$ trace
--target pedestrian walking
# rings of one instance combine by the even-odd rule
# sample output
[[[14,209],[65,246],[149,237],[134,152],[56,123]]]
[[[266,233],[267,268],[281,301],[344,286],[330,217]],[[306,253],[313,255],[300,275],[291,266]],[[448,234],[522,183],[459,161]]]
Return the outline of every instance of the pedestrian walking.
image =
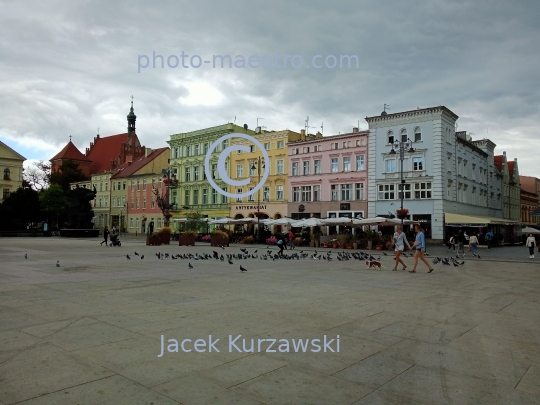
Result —
[[[528,239],[527,237],[526,245],[529,249],[530,258],[534,258],[534,251],[536,243],[536,241],[533,235],[531,234],[530,233]]]
[[[466,233],[468,232],[464,231],[464,235],[465,243],[468,247],[468,251],[471,251],[470,242],[470,236]]]
[[[402,270],[406,270],[407,267],[400,257],[405,248],[405,244],[410,249],[412,248],[407,240],[405,233],[402,230],[402,226],[397,226],[397,230],[394,235],[395,257],[395,265],[392,271],[397,271],[398,264],[401,264],[403,266]]]
[[[108,243],[109,232],[110,233],[107,226],[106,225],[103,231],[103,235],[104,239],[100,244],[102,246],[104,242],[106,247]]]
[[[447,245],[447,251],[450,251],[451,247],[455,252],[455,238],[452,234],[448,240]]]
[[[288,236],[289,240],[288,239],[288,244],[291,249],[294,249],[294,241],[295,235],[292,231],[292,229],[291,229]]]
[[[464,250],[464,243],[465,239],[462,231],[460,230],[456,238],[457,246],[456,253],[456,257],[460,258],[459,257],[459,253],[461,252],[464,258],[465,255]]]
[[[281,256],[283,256],[284,247],[284,242],[283,238],[280,237],[280,238],[277,243],[277,245],[280,250],[278,254]]]
[[[429,269],[428,273],[430,273],[434,270],[424,256],[425,248],[425,238],[422,227],[419,224],[415,225],[416,237],[413,247],[411,247],[411,251],[413,249],[417,250],[414,256],[414,260],[413,269],[408,271],[411,273],[416,273],[416,268],[419,260],[421,260]]]
[[[488,231],[485,236],[485,240],[487,247],[488,250],[490,250],[490,246],[492,241],[494,238],[494,236],[492,232],[490,231]]]
[[[475,233],[473,233],[470,237],[469,241],[469,245],[471,248],[473,256],[477,256],[476,252],[477,250],[478,244],[479,242],[477,237]]]

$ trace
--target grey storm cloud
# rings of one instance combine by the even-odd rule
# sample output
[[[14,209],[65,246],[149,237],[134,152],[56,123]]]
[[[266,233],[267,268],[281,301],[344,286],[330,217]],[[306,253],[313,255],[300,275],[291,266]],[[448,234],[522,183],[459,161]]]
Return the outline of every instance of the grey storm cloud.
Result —
[[[540,140],[536,131],[540,117],[540,53],[539,30],[540,4],[537,0],[499,1],[450,1],[434,0],[404,1],[281,1],[265,2],[238,0],[221,1],[91,1],[0,1],[0,137],[9,139],[42,140],[59,149],[71,134],[83,151],[99,127],[102,135],[124,132],[131,94],[134,98],[138,134],[145,145],[153,147],[163,146],[169,135],[234,121],[254,127],[258,116],[269,129],[302,129],[307,115],[314,132],[324,123],[324,135],[348,131],[359,122],[366,129],[365,117],[380,114],[384,103],[390,104],[390,113],[444,104],[460,116],[458,129],[473,132],[475,139],[489,137],[498,145],[496,152],[519,158],[520,172],[540,176],[532,150],[540,149]],[[185,54],[211,59],[213,55],[301,55],[306,66],[314,55],[358,55],[359,66],[353,68],[221,69],[203,65],[200,69],[160,67],[152,68],[152,52],[164,56]],[[138,72],[138,55],[149,55],[151,66]],[[50,150],[43,150],[43,159],[50,158]]]

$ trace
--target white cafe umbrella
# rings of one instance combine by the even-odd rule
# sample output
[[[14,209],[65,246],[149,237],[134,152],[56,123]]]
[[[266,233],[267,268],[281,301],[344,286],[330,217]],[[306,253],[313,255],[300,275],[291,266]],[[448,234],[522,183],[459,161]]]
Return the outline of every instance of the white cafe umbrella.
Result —
[[[540,231],[534,228],[528,227],[521,229],[521,232],[527,234],[540,234]]]

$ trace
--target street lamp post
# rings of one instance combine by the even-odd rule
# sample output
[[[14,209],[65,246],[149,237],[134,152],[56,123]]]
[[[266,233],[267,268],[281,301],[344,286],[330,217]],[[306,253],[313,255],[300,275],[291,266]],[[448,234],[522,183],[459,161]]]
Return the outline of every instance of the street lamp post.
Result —
[[[403,210],[404,194],[404,187],[405,181],[403,177],[403,164],[406,148],[408,153],[414,153],[415,149],[412,146],[412,140],[409,138],[407,138],[407,141],[400,140],[400,141],[396,140],[393,144],[390,153],[392,155],[396,155],[396,150],[394,149],[399,149],[400,161],[400,194],[401,210]],[[400,219],[401,219],[401,225],[403,230],[404,220],[404,215],[402,215]]]
[[[261,174],[261,169],[265,169],[264,159],[263,161],[260,156],[257,159],[253,161],[251,166],[251,170],[257,170],[258,177],[258,181],[257,184],[260,184]],[[260,188],[257,193],[257,239],[256,237],[257,243],[260,243]],[[257,163],[257,166],[255,166],[255,163]]]

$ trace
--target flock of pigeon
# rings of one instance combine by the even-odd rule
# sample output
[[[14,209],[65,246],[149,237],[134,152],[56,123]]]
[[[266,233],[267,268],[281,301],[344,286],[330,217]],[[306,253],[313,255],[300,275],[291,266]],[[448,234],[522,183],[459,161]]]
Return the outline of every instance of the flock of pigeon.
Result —
[[[230,265],[234,264],[233,260],[247,260],[251,259],[270,260],[319,260],[332,261],[332,251],[327,251],[325,254],[319,253],[315,250],[313,254],[306,253],[302,250],[289,254],[285,253],[281,254],[271,250],[267,245],[267,249],[264,253],[258,254],[258,248],[250,253],[247,249],[241,248],[240,253],[232,254],[220,254],[214,250],[213,254],[205,253],[201,254],[197,253],[172,254],[159,252],[155,253],[156,259],[163,260],[167,259],[176,260],[187,260],[189,269],[195,268],[190,261],[219,260],[221,263],[226,261]],[[381,256],[375,257],[369,253],[359,252],[350,252],[343,251],[337,253],[336,260],[341,261],[355,260],[372,262],[381,260]],[[453,265],[456,267],[465,264],[464,259],[460,262],[452,257],[448,258],[437,258],[432,259],[434,264]],[[400,256],[405,257],[414,257],[413,253],[408,254],[405,252]],[[247,269],[240,265],[240,271],[246,273]],[[144,259],[144,255],[140,256],[137,252],[133,253],[141,259]],[[126,257],[129,261],[132,258],[127,253]],[[389,256],[386,252],[382,252],[384,256]],[[226,249],[222,245],[221,249]],[[427,252],[425,255],[430,256]]]

